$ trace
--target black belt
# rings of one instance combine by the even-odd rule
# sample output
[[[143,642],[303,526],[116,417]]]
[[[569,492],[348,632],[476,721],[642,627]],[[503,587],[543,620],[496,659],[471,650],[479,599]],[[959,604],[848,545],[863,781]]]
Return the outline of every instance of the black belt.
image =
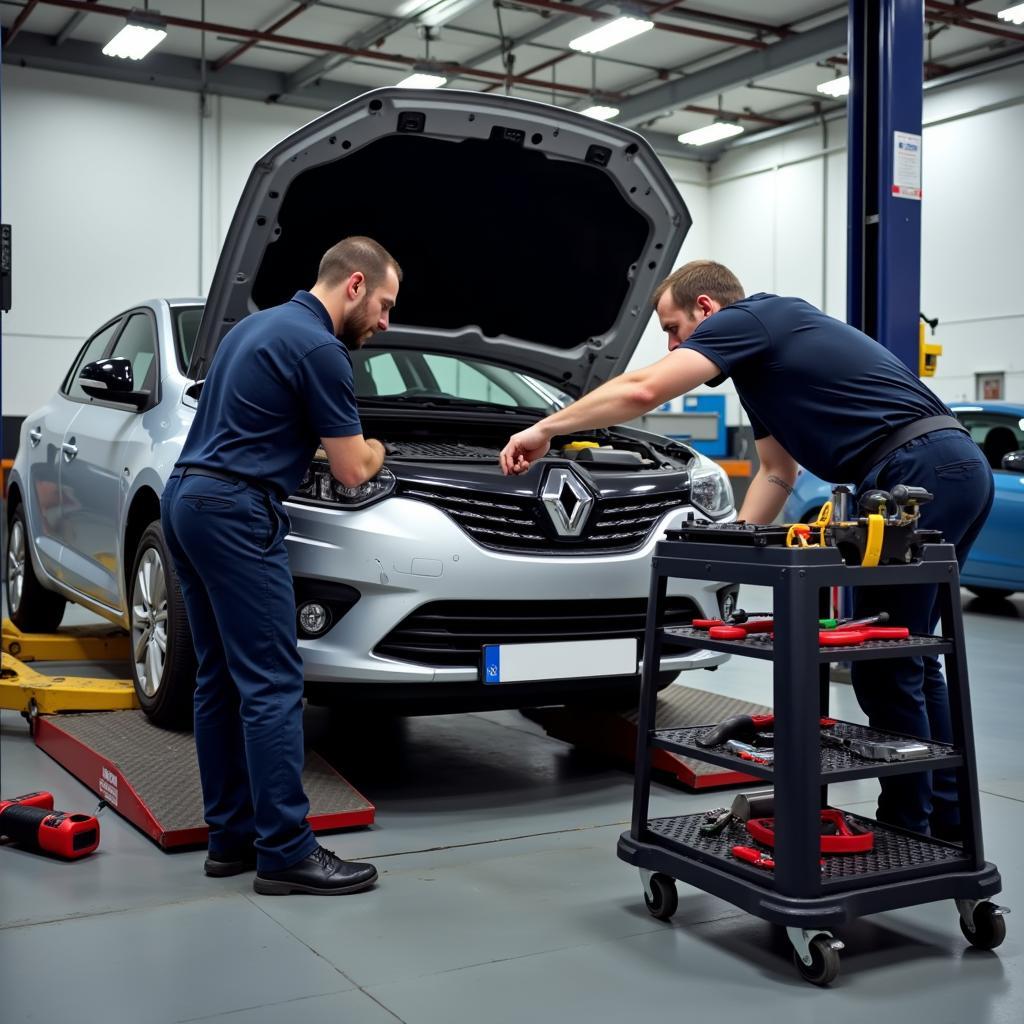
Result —
[[[883,439],[870,449],[860,459],[862,470],[858,475],[858,482],[876,465],[887,456],[910,441],[935,431],[947,429],[956,429],[970,436],[970,432],[953,416],[941,415],[924,418],[905,425]]]
[[[261,481],[204,467],[192,466],[184,466],[180,477],[197,476],[207,477],[231,483],[241,483],[258,490],[269,495],[277,496],[276,491]]]

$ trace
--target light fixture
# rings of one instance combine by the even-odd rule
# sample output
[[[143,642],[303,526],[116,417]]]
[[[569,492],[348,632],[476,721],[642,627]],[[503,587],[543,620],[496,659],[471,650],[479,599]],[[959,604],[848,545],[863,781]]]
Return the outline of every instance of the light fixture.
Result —
[[[128,16],[126,25],[103,47],[102,52],[106,56],[135,60],[141,60],[167,36],[166,24],[156,11],[133,9]]]
[[[816,86],[818,92],[834,98],[839,98],[848,95],[850,90],[850,79],[849,74],[831,79]]]
[[[619,114],[620,110],[614,107],[602,105],[594,105],[580,111],[582,114],[599,120],[605,121],[615,117]]]
[[[439,28],[451,21],[479,2],[479,0],[407,0],[397,8],[396,15],[401,18],[409,18],[418,24],[433,28]]]
[[[743,126],[733,123],[719,121],[695,130],[684,133],[678,136],[678,141],[686,145],[701,146],[720,141],[741,134],[744,130]]]
[[[446,84],[447,78],[443,76],[429,73],[415,72],[398,83],[398,87],[427,89],[440,87]]]
[[[1005,9],[998,12],[998,17],[1001,19],[1016,25],[1020,25],[1024,24],[1024,3],[1020,3]]]
[[[654,22],[646,19],[630,17],[621,17],[604,25],[569,42],[569,48],[586,53],[597,53],[635,37],[654,28]]]

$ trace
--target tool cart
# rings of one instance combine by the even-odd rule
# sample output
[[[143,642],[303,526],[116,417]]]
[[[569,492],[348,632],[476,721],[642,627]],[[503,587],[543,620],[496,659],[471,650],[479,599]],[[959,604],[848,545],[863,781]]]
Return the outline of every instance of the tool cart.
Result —
[[[647,907],[654,916],[668,921],[677,907],[675,880],[681,880],[787,929],[798,970],[810,982],[824,986],[836,978],[842,944],[831,931],[858,916],[948,898],[956,901],[962,932],[973,946],[991,950],[1005,937],[1004,909],[987,900],[1002,888],[998,870],[984,860],[957,566],[951,544],[921,543],[901,564],[849,565],[836,545],[786,547],[786,527],[690,524],[657,544],[652,568],[641,695],[632,825],[618,840],[618,857],[640,869]],[[664,646],[710,649],[773,662],[774,722],[772,757],[743,759],[723,744],[701,745],[713,725],[658,731],[655,720],[657,667]],[[914,739],[827,718],[829,662],[923,656],[944,655],[953,726],[953,744],[913,743]],[[873,835],[870,851],[855,853],[827,852],[822,826],[829,813],[829,783],[940,768],[956,769],[964,837],[962,847],[841,811],[845,834]],[[724,815],[725,826],[711,834],[705,813],[650,819],[651,750],[657,747],[741,771],[774,785],[773,847],[759,845],[744,820]],[[938,584],[942,635],[859,641],[848,646],[822,646],[818,619],[827,587]],[[773,588],[772,630],[750,633],[743,639],[715,639],[695,626],[661,627],[669,577],[731,581]],[[854,751],[895,749],[916,758],[903,761],[864,757]]]

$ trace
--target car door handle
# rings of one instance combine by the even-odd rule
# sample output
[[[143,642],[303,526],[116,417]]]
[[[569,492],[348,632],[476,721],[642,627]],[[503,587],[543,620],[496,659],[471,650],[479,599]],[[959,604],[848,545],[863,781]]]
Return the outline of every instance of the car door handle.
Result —
[[[65,460],[68,462],[72,461],[78,454],[78,448],[73,439],[69,442],[62,442],[62,449]]]
[[[40,442],[42,437],[42,430],[38,426],[29,431],[28,436],[33,447],[37,446]]]

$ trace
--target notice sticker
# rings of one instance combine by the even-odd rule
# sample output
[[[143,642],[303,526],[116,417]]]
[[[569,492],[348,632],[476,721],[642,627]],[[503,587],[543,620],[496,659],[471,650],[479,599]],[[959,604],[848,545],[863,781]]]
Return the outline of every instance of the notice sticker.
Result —
[[[921,178],[921,135],[896,131],[894,135],[894,152],[893,181],[891,191],[892,196],[920,201],[922,197]]]
[[[98,783],[98,791],[100,796],[110,805],[116,808],[118,804],[118,777],[105,766],[101,768],[101,776]]]

